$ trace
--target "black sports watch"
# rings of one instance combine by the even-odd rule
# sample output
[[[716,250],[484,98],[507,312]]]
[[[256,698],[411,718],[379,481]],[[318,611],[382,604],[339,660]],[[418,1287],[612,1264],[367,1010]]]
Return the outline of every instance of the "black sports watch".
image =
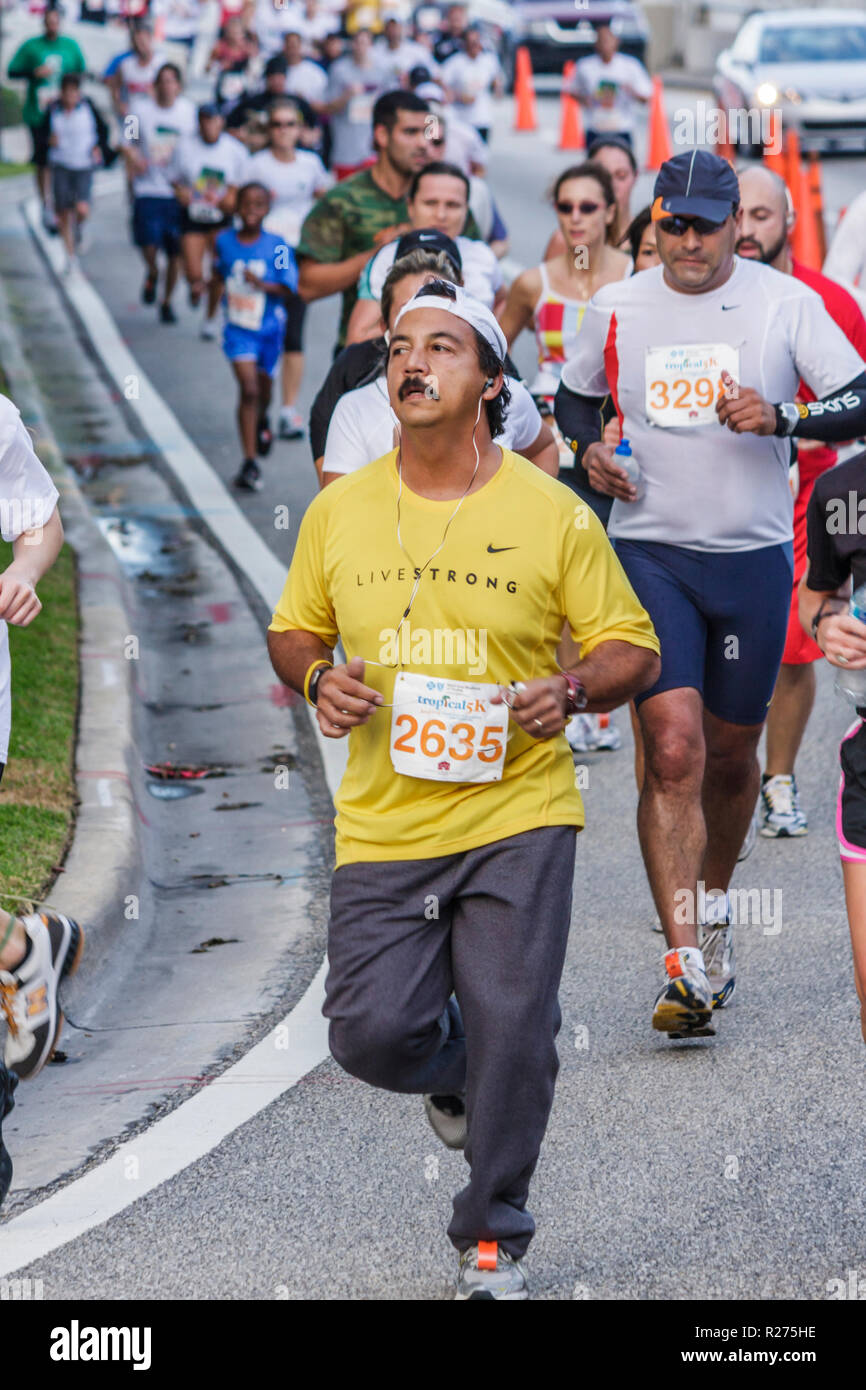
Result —
[[[308,697],[309,701],[313,706],[317,705],[317,700],[318,686],[321,678],[324,673],[333,669],[331,664],[326,663],[317,667],[310,678],[308,689]]]

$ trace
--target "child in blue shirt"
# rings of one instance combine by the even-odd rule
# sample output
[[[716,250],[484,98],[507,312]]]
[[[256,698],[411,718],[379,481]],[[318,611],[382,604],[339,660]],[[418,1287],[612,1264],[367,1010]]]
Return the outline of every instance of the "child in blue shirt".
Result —
[[[249,182],[238,191],[237,217],[242,226],[225,230],[216,238],[214,266],[210,289],[212,306],[221,295],[225,314],[223,349],[231,363],[239,385],[238,424],[244,458],[233,485],[252,492],[261,489],[261,472],[255,455],[267,456],[273,440],[268,418],[273,373],[282,351],[286,320],[285,302],[299,281],[294,253],[281,236],[262,230],[262,224],[270,209],[270,195],[263,185]]]

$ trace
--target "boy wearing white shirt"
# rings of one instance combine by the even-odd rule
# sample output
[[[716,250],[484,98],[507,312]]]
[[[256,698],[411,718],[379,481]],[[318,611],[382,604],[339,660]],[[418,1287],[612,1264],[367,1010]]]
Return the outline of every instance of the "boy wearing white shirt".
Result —
[[[107,130],[104,122],[92,103],[81,95],[81,80],[79,74],[67,74],[62,78],[60,100],[49,107],[45,120],[49,153],[48,158],[52,176],[52,195],[60,232],[66,251],[66,271],[72,271],[77,267],[76,249],[81,238],[82,228],[90,213],[90,199],[93,168],[102,162],[102,147],[107,140]]]

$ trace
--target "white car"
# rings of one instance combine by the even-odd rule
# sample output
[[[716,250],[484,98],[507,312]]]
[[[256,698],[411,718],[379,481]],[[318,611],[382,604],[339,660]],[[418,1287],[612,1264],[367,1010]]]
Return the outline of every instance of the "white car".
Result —
[[[736,135],[736,144],[752,147],[756,154],[767,140],[765,120],[761,138],[761,113],[780,112],[783,130],[796,129],[804,149],[826,150],[866,147],[866,13],[857,9],[776,10],[748,17],[731,47],[718,56],[713,86],[721,109],[749,112],[750,120],[741,119]]]

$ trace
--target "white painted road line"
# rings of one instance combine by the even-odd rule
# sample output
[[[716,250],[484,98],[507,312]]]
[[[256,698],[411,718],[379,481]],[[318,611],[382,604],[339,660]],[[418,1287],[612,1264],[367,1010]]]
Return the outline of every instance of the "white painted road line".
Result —
[[[20,1215],[0,1224],[0,1276],[8,1275],[101,1224],[211,1151],[228,1135],[282,1095],[329,1056],[326,1022],[321,1013],[326,965],[325,960],[301,1000],[264,1040],[204,1089],[134,1139],[122,1144],[106,1161]],[[129,400],[149,437],[159,442],[160,450],[207,526],[271,609],[286,579],[283,564],[272,554],[123,343],[104,302],[82,275],[63,277],[64,289],[81,320],[106,372],[126,398],[129,379],[137,382],[137,395]],[[329,790],[334,794],[346,765],[346,740],[323,740],[311,708],[307,707],[321,750]],[[52,267],[62,275],[63,250],[43,232],[34,199],[25,206],[28,222]],[[96,794],[112,796],[109,782],[100,779]]]
[[[148,1130],[122,1144],[105,1162],[1,1227],[0,1277],[5,1277],[109,1219],[214,1149],[223,1139],[285,1093],[323,1060],[321,1041],[321,1006],[326,968],[325,961],[306,992],[284,1022],[278,1025],[236,1064]]]

